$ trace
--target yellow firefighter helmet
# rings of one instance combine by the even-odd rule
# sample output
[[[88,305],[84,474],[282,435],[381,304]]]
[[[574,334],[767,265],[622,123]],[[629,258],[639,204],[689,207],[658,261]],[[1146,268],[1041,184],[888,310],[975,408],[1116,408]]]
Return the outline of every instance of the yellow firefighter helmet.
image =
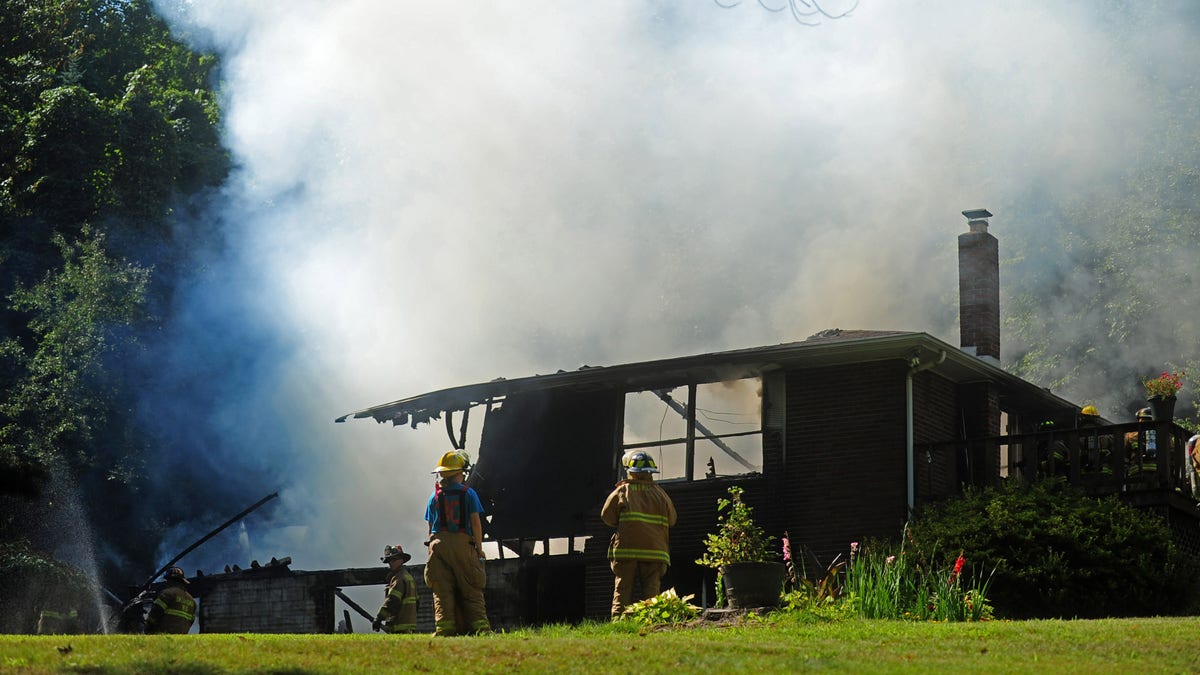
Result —
[[[441,458],[437,467],[432,473],[438,473],[448,471],[466,471],[470,466],[470,459],[466,452],[460,451],[452,451],[444,454]]]
[[[1081,414],[1089,416],[1099,416],[1098,410],[1095,405],[1090,404],[1083,407],[1081,411]]]

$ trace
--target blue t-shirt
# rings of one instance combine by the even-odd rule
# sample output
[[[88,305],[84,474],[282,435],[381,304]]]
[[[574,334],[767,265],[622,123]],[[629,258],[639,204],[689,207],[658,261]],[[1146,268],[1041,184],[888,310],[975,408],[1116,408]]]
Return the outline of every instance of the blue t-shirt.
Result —
[[[475,513],[483,514],[484,510],[476,492],[471,488],[459,484],[442,488],[448,500],[452,502],[458,499],[465,499],[465,507],[461,512],[464,523],[442,523],[442,516],[439,512],[437,502],[437,489],[432,493],[427,504],[425,520],[431,524],[431,533],[437,533],[443,531],[463,531],[469,534],[474,534],[470,526],[470,514]],[[460,512],[457,505],[450,503],[448,508],[451,519]]]

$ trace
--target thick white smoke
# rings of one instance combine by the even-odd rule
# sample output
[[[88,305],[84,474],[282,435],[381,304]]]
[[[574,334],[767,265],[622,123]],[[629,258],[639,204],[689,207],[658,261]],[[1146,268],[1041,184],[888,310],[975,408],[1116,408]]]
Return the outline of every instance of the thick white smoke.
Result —
[[[1017,218],[1028,195],[1065,193],[1113,177],[1160,142],[1153,129],[1170,119],[1162,96],[1200,61],[1192,36],[1170,13],[1141,17],[1137,44],[1114,42],[1108,17],[1091,2],[862,1],[851,17],[809,29],[749,2],[727,10],[709,2],[445,3],[380,0],[159,2],[178,34],[222,55],[227,144],[238,164],[221,219],[233,229],[248,293],[290,346],[285,363],[238,406],[242,417],[221,433],[268,433],[282,448],[280,522],[267,532],[250,532],[248,557],[292,556],[298,569],[375,564],[385,542],[419,549],[430,470],[448,445],[440,425],[417,432],[358,421],[336,426],[331,420],[352,410],[456,384],[795,340],[829,327],[924,330],[957,344],[956,236],[966,228],[960,210],[989,207],[1005,259],[1020,253],[1005,244],[1043,225]],[[232,512],[276,488],[266,485]]]

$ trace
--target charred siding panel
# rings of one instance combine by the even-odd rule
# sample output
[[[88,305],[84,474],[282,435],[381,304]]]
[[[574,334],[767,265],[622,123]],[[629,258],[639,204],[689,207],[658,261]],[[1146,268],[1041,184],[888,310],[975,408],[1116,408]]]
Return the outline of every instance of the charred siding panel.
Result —
[[[782,491],[780,500],[794,548],[807,550],[805,562],[810,574],[817,573],[840,553],[846,553],[850,541],[873,537],[897,537],[906,515],[907,491],[906,464],[905,363],[897,361],[789,371],[786,393],[788,415],[786,439],[787,455],[786,489]]]
[[[584,588],[585,617],[595,619],[603,619],[610,615],[614,584],[614,580],[607,558],[607,550],[613,531],[605,525],[599,516],[600,503],[590,515],[587,526],[587,531],[590,536],[585,545],[584,552],[585,559]]]
[[[501,407],[490,412],[485,421],[477,465],[470,482],[484,502],[491,521],[484,527],[487,535],[495,539],[541,539],[583,535],[587,512],[602,502],[612,485],[614,449],[613,433],[619,426],[616,420],[621,402],[620,393],[533,392],[509,397]],[[549,488],[530,489],[530,485],[556,486],[563,476],[571,476],[571,490]]]
[[[964,384],[958,387],[958,394],[962,418],[963,433],[967,439],[979,439],[995,437],[1001,435],[999,395],[995,384],[985,382]],[[967,466],[960,466],[959,474],[962,481],[975,485],[985,485],[994,484],[999,481],[1000,459],[998,448],[989,446],[985,443],[968,443],[967,448]]]

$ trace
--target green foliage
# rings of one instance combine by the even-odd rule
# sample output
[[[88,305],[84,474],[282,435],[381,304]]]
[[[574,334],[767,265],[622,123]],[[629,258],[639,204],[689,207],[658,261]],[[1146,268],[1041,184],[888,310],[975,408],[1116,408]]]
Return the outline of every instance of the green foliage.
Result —
[[[842,578],[847,563],[839,556],[828,565],[820,579],[816,580],[809,579],[803,564],[797,569],[789,535],[785,531],[784,542],[784,561],[787,568],[787,577],[785,585],[784,606],[790,609],[808,609],[839,605],[842,589]]]
[[[53,4],[5,0],[4,21],[0,21],[0,72],[6,84],[0,91],[0,217],[29,219],[41,227],[69,232],[100,216],[126,218],[120,228],[159,231],[176,196],[220,183],[230,166],[218,135],[219,109],[209,88],[218,62],[210,55],[197,55],[171,38],[166,26],[142,0],[75,0]]]
[[[71,243],[59,234],[54,237],[63,257],[62,267],[31,288],[18,287],[12,296],[11,308],[28,316],[27,326],[31,336],[28,348],[14,337],[0,341],[0,349],[9,364],[0,388],[0,467],[26,470],[34,466],[44,475],[60,461],[77,470],[90,466],[104,470],[113,468],[116,462],[96,466],[114,445],[96,437],[94,430],[103,425],[114,405],[113,393],[104,386],[107,379],[104,357],[119,348],[123,329],[139,319],[149,272],[133,264],[110,257],[104,249],[104,236],[84,230],[87,239]]]
[[[1196,595],[1192,565],[1173,545],[1167,525],[1156,515],[1126,506],[1114,497],[1096,500],[1053,480],[1032,484],[1012,484],[1001,487],[969,490],[963,496],[926,509],[911,526],[908,551],[933,564],[946,564],[946,557],[937,553],[940,544],[951,543],[981,569],[993,570],[986,592],[999,613],[1008,618],[1062,617],[1142,616],[1183,611]]]
[[[746,562],[765,562],[773,560],[775,556],[771,551],[773,537],[766,536],[764,530],[753,521],[752,508],[743,502],[741,498],[744,491],[740,486],[731,486],[728,490],[730,498],[718,498],[718,532],[706,535],[704,542],[706,551],[702,557],[696,560],[696,564],[717,569],[729,563]]]
[[[4,601],[4,611],[0,613],[0,633],[31,633],[36,629],[38,616],[43,607],[58,611],[77,610],[87,616],[95,604],[93,585],[80,570],[57,561],[36,551],[24,540],[0,542],[0,596]],[[93,622],[99,617],[91,616]]]
[[[1032,213],[1017,214],[1039,225],[1023,239],[1016,236],[1002,240],[1007,254],[1002,302],[1005,339],[1017,348],[1006,359],[1007,370],[1074,400],[1096,400],[1104,417],[1120,420],[1145,403],[1142,377],[1167,367],[1196,372],[1199,366],[1196,315],[1200,310],[1194,270],[1200,231],[1200,172],[1196,168],[1200,152],[1200,137],[1192,123],[1162,129],[1169,155],[1140,157],[1119,180],[1099,182]],[[1196,114],[1194,89],[1183,88],[1173,106],[1188,111],[1175,119],[1190,120]],[[1180,393],[1181,403],[1200,403],[1200,381],[1192,379]],[[1179,410],[1180,416],[1196,414],[1189,404]],[[1047,320],[1048,298],[1053,298],[1052,323]]]
[[[903,538],[898,550],[884,545],[866,545],[853,552],[846,570],[845,587],[847,601],[863,618],[950,621],[982,621],[993,619],[993,609],[987,597],[990,575],[976,574],[966,567],[966,560],[962,553],[949,564],[940,566],[932,562],[937,556],[924,556],[919,551],[906,550]]]
[[[632,621],[644,626],[652,626],[685,623],[694,619],[698,616],[700,608],[689,602],[695,595],[678,596],[674,588],[665,591],[654,597],[629,605],[620,616],[621,621]]]

